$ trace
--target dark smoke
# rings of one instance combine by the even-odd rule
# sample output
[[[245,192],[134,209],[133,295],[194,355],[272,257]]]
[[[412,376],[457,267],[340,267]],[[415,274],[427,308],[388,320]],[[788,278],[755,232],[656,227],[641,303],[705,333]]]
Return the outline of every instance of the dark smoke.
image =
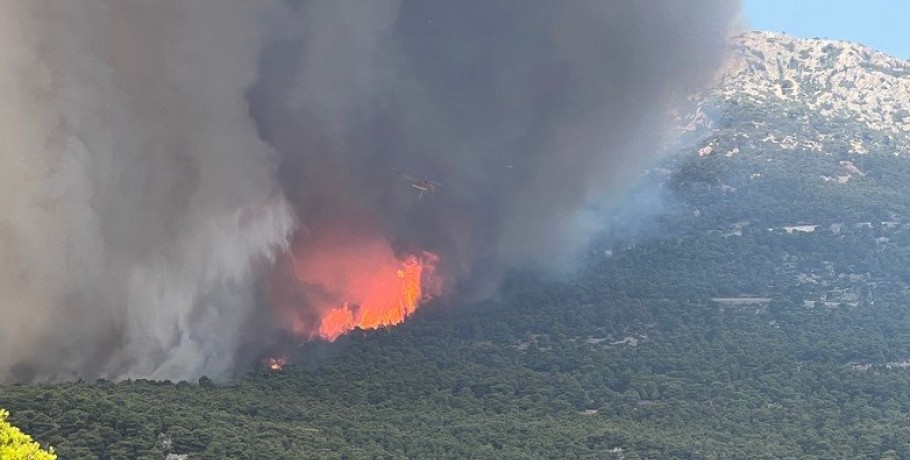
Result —
[[[279,179],[305,225],[367,218],[379,221],[390,238],[438,251],[454,277],[494,279],[499,267],[528,263],[565,267],[592,230],[579,223],[578,209],[597,200],[655,154],[667,123],[665,112],[677,100],[710,80],[724,55],[725,39],[737,10],[737,3],[726,0],[687,2],[671,1],[389,1],[363,2],[302,2],[291,13],[291,32],[263,51],[258,82],[249,92],[252,114],[263,138],[284,156]],[[396,173],[400,170],[443,183],[438,192],[421,201]]]
[[[524,264],[564,268],[590,234],[578,210],[601,199],[655,153],[668,122],[664,114],[679,99],[710,80],[724,56],[724,43],[739,6],[735,0],[617,0],[323,1],[171,0],[0,0],[0,132],[5,144],[0,161],[0,379],[143,376],[181,378],[226,372],[236,365],[239,348],[270,322],[270,310],[254,300],[255,285],[299,222],[298,235],[340,225],[373,227],[400,247],[413,246],[439,252],[446,275],[472,289],[493,286],[501,268]],[[442,182],[439,191],[419,200],[398,171]]]

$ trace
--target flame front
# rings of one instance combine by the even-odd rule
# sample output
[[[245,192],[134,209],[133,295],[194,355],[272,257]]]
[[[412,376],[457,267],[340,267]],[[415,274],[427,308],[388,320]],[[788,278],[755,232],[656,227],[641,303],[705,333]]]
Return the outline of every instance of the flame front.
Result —
[[[264,365],[269,369],[273,371],[281,371],[284,367],[287,362],[286,358],[282,357],[271,357],[264,360]]]
[[[286,329],[300,339],[320,338],[331,341],[356,328],[373,329],[402,323],[418,309],[420,305],[439,293],[440,283],[435,271],[439,257],[424,250],[399,258],[385,238],[340,232],[336,230],[295,242],[290,257],[278,264],[270,293],[272,303],[278,307]]]
[[[401,323],[415,312],[423,298],[422,277],[425,266],[435,268],[429,262],[434,260],[433,256],[427,252],[422,260],[416,256],[410,256],[400,262],[398,267],[390,266],[382,267],[370,276],[362,278],[365,283],[362,290],[363,295],[357,303],[346,302],[341,306],[330,309],[321,319],[317,335],[331,342],[341,335],[356,328],[373,329]]]

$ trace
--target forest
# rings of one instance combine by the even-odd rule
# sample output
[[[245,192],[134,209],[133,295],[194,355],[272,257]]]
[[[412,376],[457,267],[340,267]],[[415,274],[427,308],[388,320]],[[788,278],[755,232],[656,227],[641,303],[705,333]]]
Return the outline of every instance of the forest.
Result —
[[[314,343],[300,351],[306,358],[277,372],[264,368],[231,382],[216,382],[204,377],[197,382],[109,381],[7,386],[0,393],[0,405],[11,411],[10,421],[67,459],[159,459],[169,452],[202,459],[589,458],[700,458],[910,458],[910,316],[905,304],[910,244],[906,229],[875,226],[809,233],[773,231],[753,223],[735,237],[708,231],[615,246],[593,249],[580,272],[561,278],[533,272],[512,272],[504,282],[500,299],[475,305],[429,305],[403,326],[387,330],[358,332],[334,344]],[[770,300],[729,304],[714,299],[744,296]]]
[[[75,382],[52,385],[0,386],[0,406],[10,411],[9,421],[66,460],[161,459],[172,453],[194,459],[668,459],[887,459],[910,458],[910,273],[910,220],[905,222],[910,161],[894,155],[799,155],[743,142],[740,156],[671,157],[662,166],[672,174],[641,187],[661,189],[663,206],[647,215],[624,214],[588,249],[576,272],[561,275],[519,270],[508,272],[497,298],[479,303],[442,302],[426,306],[402,326],[376,331],[357,331],[333,344],[309,343],[280,372],[263,367],[228,381],[165,382],[144,380]],[[838,186],[819,180],[843,161],[851,161],[865,174]],[[726,121],[716,143],[731,142],[751,115],[747,106]]]

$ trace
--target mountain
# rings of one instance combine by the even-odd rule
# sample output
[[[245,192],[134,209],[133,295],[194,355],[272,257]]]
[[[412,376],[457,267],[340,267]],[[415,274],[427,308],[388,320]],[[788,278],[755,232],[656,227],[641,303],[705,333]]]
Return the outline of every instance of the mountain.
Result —
[[[728,102],[789,105],[793,108],[802,108],[822,118],[853,120],[883,134],[910,134],[910,61],[901,60],[858,44],[840,41],[814,39],[808,40],[766,32],[752,32],[737,38],[734,58],[725,70],[721,87],[713,93]],[[861,144],[852,149],[857,153],[865,153]]]
[[[278,372],[264,368],[231,382],[77,382],[60,385],[19,385],[0,388],[0,406],[11,410],[10,421],[67,459],[159,459],[186,455],[190,459],[446,459],[545,459],[910,458],[910,237],[910,156],[907,126],[907,63],[853,44],[751,32],[736,39],[735,57],[713,90],[693,99],[692,115],[680,118],[686,134],[697,142],[651,169],[636,192],[613,216],[614,226],[593,244],[582,269],[566,280],[523,271],[508,274],[498,299],[476,305],[428,306],[399,328],[356,332],[335,344],[313,343],[301,350],[301,359]]]
[[[733,55],[720,77],[718,87],[698,97],[690,116],[680,119],[681,128],[699,141],[697,152],[705,161],[690,160],[688,178],[736,192],[737,207],[722,206],[713,218],[729,223],[756,218],[778,226],[801,222],[829,225],[870,221],[891,221],[910,215],[907,207],[910,142],[910,63],[853,43],[828,40],[806,40],[765,32],[751,32],[735,39]],[[754,206],[739,206],[741,200]],[[793,203],[803,203],[800,207],[787,206]]]
[[[900,138],[910,133],[910,62],[895,58],[862,45],[842,41],[815,39],[803,39],[767,32],[749,32],[734,39],[733,56],[721,71],[720,84],[703,98],[705,103],[718,103],[753,106],[783,112],[799,121],[824,120],[831,122],[853,121],[884,136],[893,135]],[[865,153],[870,149],[857,139],[848,148],[855,153]],[[808,143],[804,147],[818,152],[820,146],[816,143]],[[785,148],[796,148],[792,143],[777,143]],[[816,141],[825,141],[829,137],[823,136]]]

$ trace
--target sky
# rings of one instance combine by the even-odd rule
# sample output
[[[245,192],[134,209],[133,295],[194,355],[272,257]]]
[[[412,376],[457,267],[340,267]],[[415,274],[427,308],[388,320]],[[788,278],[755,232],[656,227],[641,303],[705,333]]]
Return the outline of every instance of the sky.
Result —
[[[826,38],[858,42],[900,58],[910,59],[910,32],[907,27],[907,21],[910,16],[910,0],[743,0],[744,17],[748,27],[752,29],[786,33],[793,36],[805,38]]]

